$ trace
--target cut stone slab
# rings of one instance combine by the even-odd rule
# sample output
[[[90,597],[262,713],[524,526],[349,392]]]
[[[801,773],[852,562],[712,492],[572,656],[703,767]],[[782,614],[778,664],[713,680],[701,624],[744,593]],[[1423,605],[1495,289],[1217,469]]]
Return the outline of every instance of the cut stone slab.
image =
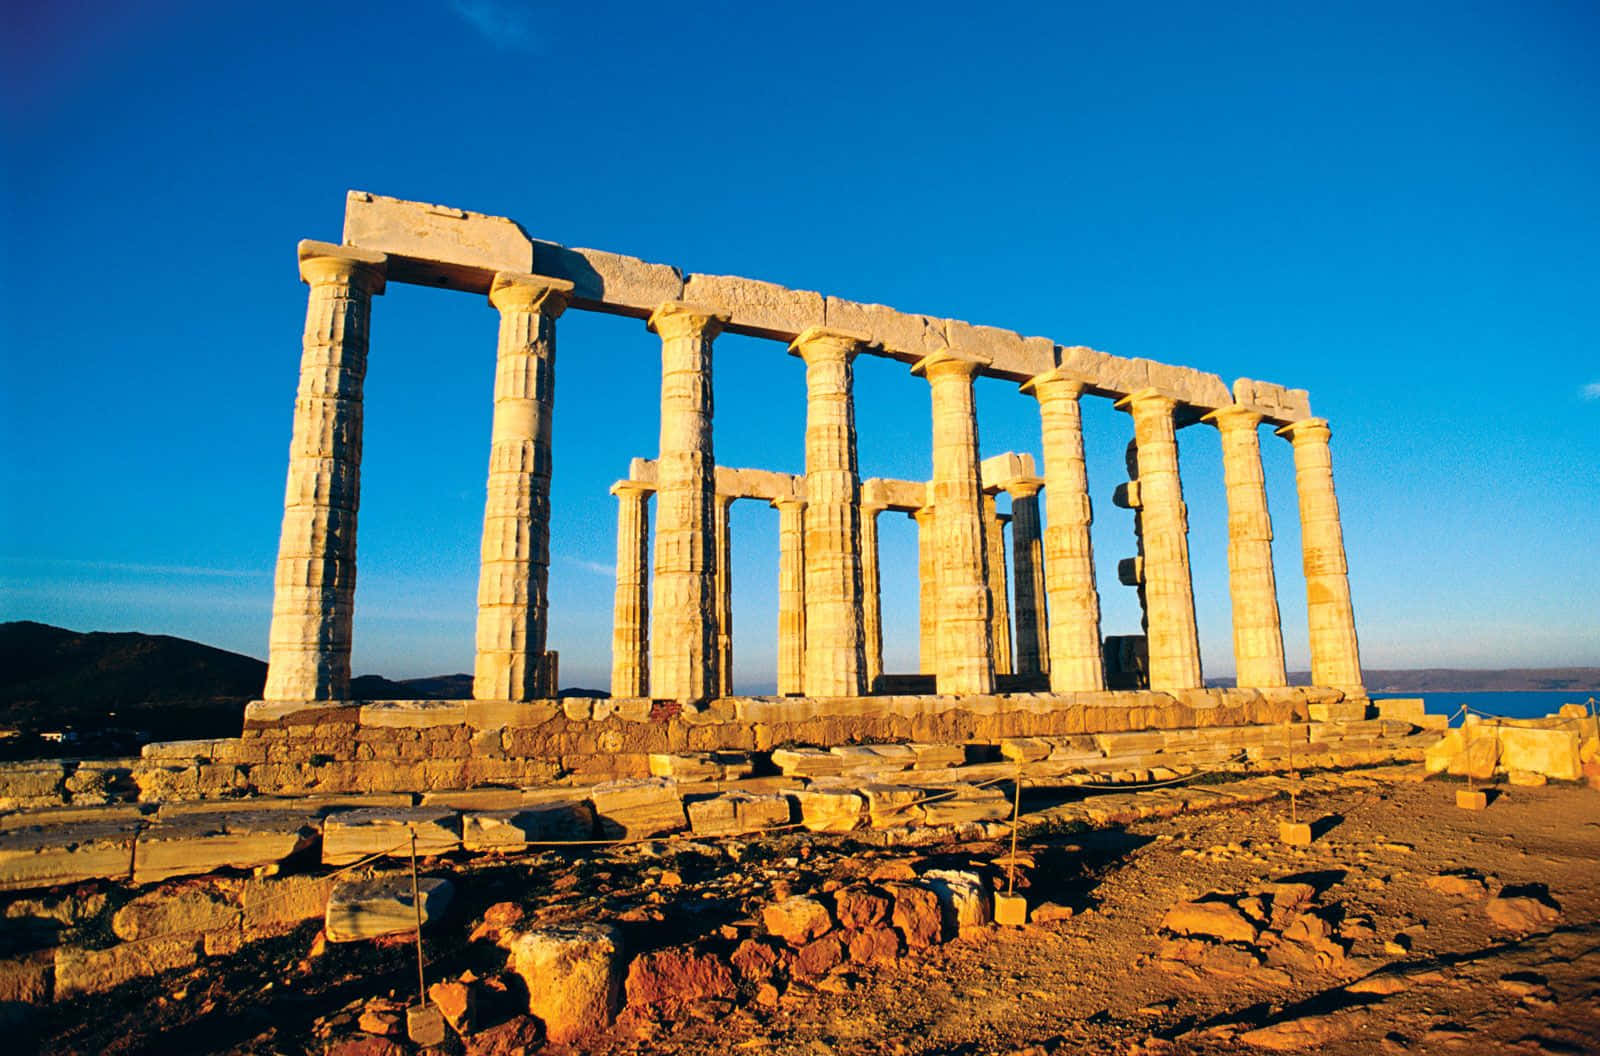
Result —
[[[816,832],[847,832],[856,828],[861,821],[864,803],[862,797],[848,789],[823,788],[797,790],[788,794],[798,807],[801,822],[808,830]]]
[[[1550,779],[1575,781],[1581,779],[1582,765],[1579,758],[1580,738],[1576,729],[1544,729],[1504,724],[1497,728],[1499,751],[1498,767],[1541,774]],[[1480,726],[1479,735],[1487,732]]]
[[[739,792],[730,792],[707,799],[691,801],[686,804],[691,828],[696,835],[712,836],[745,834],[788,824],[791,819],[791,810],[788,798],[780,794],[750,794]]]
[[[1032,737],[1001,738],[1000,749],[1003,758],[1028,763],[1040,761],[1050,757],[1054,747],[1050,742],[1042,738]]]
[[[994,897],[995,903],[994,911],[995,923],[1003,926],[1022,927],[1028,922],[1028,905],[1025,897],[1017,894],[996,893]]]
[[[595,831],[595,817],[593,809],[587,801],[575,800],[492,811],[468,811],[462,818],[462,846],[470,852],[519,852],[534,843],[582,841],[592,839]]]
[[[928,794],[924,789],[915,786],[877,783],[865,786],[862,791],[866,798],[872,828],[892,828],[920,824],[924,819],[924,813],[919,804]]]
[[[940,769],[965,765],[966,759],[966,751],[963,745],[913,742],[907,745],[915,755],[914,769]]]
[[[911,769],[916,761],[916,753],[905,745],[849,745],[832,747],[829,751],[842,759],[842,774],[846,776],[863,776],[880,773],[900,772]]]
[[[417,835],[416,851],[419,856],[452,853],[461,848],[460,819],[455,811],[437,807],[355,809],[328,814],[323,823],[323,863],[331,865],[347,865],[373,855],[409,857],[411,850],[410,836],[413,829]]]
[[[0,833],[0,890],[20,890],[79,882],[91,879],[127,879],[132,873],[134,839],[140,824],[137,820],[125,819],[64,826],[18,828]]]
[[[326,936],[329,942],[351,942],[393,934],[415,932],[417,925],[409,875],[398,875],[373,880],[345,881],[336,885],[329,896],[325,917]],[[424,927],[439,919],[446,910],[453,895],[453,884],[443,877],[425,877],[418,880],[417,887],[421,900],[422,920]]]
[[[683,802],[676,782],[669,779],[653,778],[618,781],[595,786],[590,791],[590,801],[596,813],[602,834],[608,839],[640,839],[664,833],[680,831],[688,825]]]
[[[844,762],[842,756],[816,749],[800,748],[796,749],[774,749],[771,754],[772,763],[779,767],[785,776],[806,778],[826,776],[839,776],[843,774]]]
[[[133,879],[135,883],[146,883],[184,875],[201,875],[225,868],[251,869],[278,862],[311,846],[319,836],[319,822],[303,811],[271,810],[251,812],[242,811],[211,815],[180,815],[158,821],[139,834],[134,850]]]
[[[746,752],[709,752],[689,754],[650,754],[649,759],[650,776],[676,779],[681,782],[737,780],[750,775],[754,764]]]
[[[950,798],[930,800],[922,805],[925,824],[931,825],[957,825],[975,822],[1004,821],[1011,819],[1013,810],[1011,801],[998,789],[980,789],[973,786],[955,786],[956,795]]]

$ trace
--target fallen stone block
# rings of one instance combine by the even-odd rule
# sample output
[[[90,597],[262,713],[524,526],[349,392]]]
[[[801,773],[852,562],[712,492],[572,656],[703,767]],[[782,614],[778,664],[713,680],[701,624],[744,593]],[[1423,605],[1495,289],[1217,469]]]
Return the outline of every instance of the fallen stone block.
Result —
[[[915,757],[913,769],[924,770],[963,766],[966,761],[966,751],[964,746],[956,744],[943,744],[914,742],[905,746],[911,749]]]
[[[595,786],[590,791],[590,801],[595,811],[602,834],[609,839],[639,839],[684,829],[687,825],[683,802],[676,783],[668,779],[651,778],[616,781]]]
[[[140,823],[134,818],[73,825],[21,828],[0,832],[0,890],[20,890],[79,882],[91,879],[127,879],[132,871],[134,839]]]
[[[936,944],[940,941],[943,928],[943,920],[940,898],[930,887],[912,883],[887,883],[884,888],[892,900],[891,923],[900,932],[908,947],[920,948]]]
[[[880,745],[838,746],[830,749],[831,753],[839,756],[843,762],[842,774],[848,776],[862,776],[880,773],[901,772],[912,768],[916,761],[916,753],[906,745]]]
[[[856,828],[862,819],[864,800],[852,790],[827,788],[798,790],[786,794],[797,806],[801,822],[808,830],[816,832],[847,832]]]
[[[325,916],[325,932],[329,942],[347,942],[416,931],[416,905],[412,897],[410,875],[397,875],[373,880],[343,881],[335,885],[328,899]],[[453,886],[449,880],[441,877],[425,877],[418,880],[422,922],[425,926],[438,920],[446,910],[453,895]]]
[[[331,865],[346,865],[374,855],[409,857],[412,849],[411,834],[416,834],[416,852],[419,856],[451,853],[461,848],[460,819],[455,811],[436,807],[372,808],[342,811],[329,814],[323,821],[322,862]]]
[[[779,767],[785,776],[798,777],[840,776],[843,772],[844,761],[842,757],[833,753],[816,749],[799,748],[795,749],[774,749],[771,754],[772,763]]]
[[[509,951],[509,967],[524,980],[529,996],[529,1012],[543,1022],[548,1042],[566,1045],[606,1029],[621,1009],[623,989],[623,955],[621,934],[610,927],[588,924],[521,933],[507,932],[500,942]]]
[[[183,875],[199,875],[225,868],[248,869],[275,863],[311,846],[319,836],[319,823],[302,811],[275,810],[255,812],[232,812],[216,815],[182,815],[157,821],[139,834],[134,849],[133,879],[137,883],[147,883]]]
[[[768,932],[791,946],[798,948],[828,932],[833,927],[833,918],[827,906],[819,900],[803,896],[793,896],[762,908],[762,921]]]
[[[1179,902],[1167,911],[1160,926],[1181,935],[1201,935],[1227,942],[1254,943],[1259,932],[1238,909],[1223,901]]]
[[[959,870],[931,870],[921,875],[920,882],[935,894],[939,902],[943,932],[947,936],[957,935],[961,928],[989,924],[993,919],[993,905],[990,890],[978,874]]]
[[[1049,758],[1055,746],[1047,739],[1035,737],[1014,737],[1000,739],[1000,751],[1004,758],[1025,763],[1037,762]]]
[[[192,936],[176,938],[158,938],[124,943],[102,950],[90,950],[67,946],[56,949],[54,972],[56,1001],[79,994],[102,993],[130,981],[193,965],[200,959],[200,942]]]
[[[921,806],[926,825],[959,825],[977,822],[1008,821],[1013,813],[1011,801],[998,789],[981,789],[971,786],[957,786],[953,798],[931,798]]]
[[[649,767],[651,776],[673,779],[682,782],[737,780],[749,775],[753,768],[752,760],[746,752],[708,752],[689,754],[649,754]]]
[[[586,800],[556,802],[503,810],[465,812],[462,817],[462,845],[466,850],[476,852],[519,852],[536,843],[560,843],[593,839],[595,829],[594,810]]]
[[[866,798],[871,827],[881,829],[920,824],[924,821],[924,813],[919,804],[929,793],[923,789],[915,786],[874,783],[865,786],[861,792]]]
[[[740,792],[729,792],[711,798],[689,801],[686,806],[691,829],[697,835],[710,836],[739,835],[788,824],[792,818],[788,797],[778,794],[748,794]]]
[[[1551,779],[1577,781],[1581,776],[1582,764],[1579,757],[1580,739],[1577,730],[1564,728],[1544,729],[1504,723],[1491,729],[1497,734],[1499,752],[1498,767],[1508,770],[1518,770],[1541,774]],[[1480,726],[1480,732],[1488,732],[1488,728]]]
[[[156,938],[184,936],[237,928],[242,921],[242,910],[219,890],[208,886],[191,886],[173,891],[158,889],[138,896],[117,910],[112,920],[112,930],[119,938],[129,942]]]

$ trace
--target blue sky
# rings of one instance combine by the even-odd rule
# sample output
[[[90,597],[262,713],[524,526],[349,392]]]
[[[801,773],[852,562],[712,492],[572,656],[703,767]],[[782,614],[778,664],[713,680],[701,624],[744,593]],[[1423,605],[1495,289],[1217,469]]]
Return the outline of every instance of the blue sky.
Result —
[[[1600,664],[1600,64],[1600,11],[1592,3],[584,5],[457,0],[426,4],[57,3],[18,9],[7,37],[0,478],[0,614],[88,629],[168,632],[263,656],[305,297],[294,268],[298,238],[338,239],[345,190],[355,188],[512,216],[534,236],[1015,329],[1060,341],[1309,388],[1316,412],[1330,419],[1363,656],[1369,667]],[[470,669],[497,318],[478,297],[398,286],[374,303],[354,667],[399,677]],[[571,312],[559,324],[550,632],[568,684],[607,685],[615,519],[608,485],[656,447],[659,344],[638,322]],[[802,470],[804,370],[775,343],[730,336],[716,347],[716,455],[723,464]],[[1218,437],[1199,426],[1179,434],[1206,673],[1232,672]],[[927,385],[896,363],[862,361],[857,406],[862,474],[923,479],[930,471]],[[736,681],[750,692],[772,685],[776,634],[776,511],[747,502],[734,506]],[[1135,632],[1138,608],[1114,568],[1132,549],[1130,514],[1110,505],[1131,423],[1100,399],[1084,408],[1105,632]],[[1262,434],[1290,666],[1308,660],[1292,469],[1287,444]],[[886,514],[882,529],[888,667],[908,671],[916,660],[914,525]],[[1038,449],[1037,406],[1005,382],[978,384],[982,453]]]

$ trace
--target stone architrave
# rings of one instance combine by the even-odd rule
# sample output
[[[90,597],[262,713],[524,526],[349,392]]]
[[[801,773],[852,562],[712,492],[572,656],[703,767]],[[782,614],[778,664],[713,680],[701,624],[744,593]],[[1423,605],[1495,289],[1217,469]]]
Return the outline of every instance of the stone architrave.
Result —
[[[878,517],[887,507],[881,496],[872,493],[869,485],[864,485],[861,492],[860,519],[862,586],[862,612],[866,690],[870,692],[883,671],[882,622],[881,609],[881,578],[879,556]]]
[[[1288,685],[1271,545],[1273,535],[1265,487],[1258,432],[1263,415],[1246,407],[1232,406],[1209,413],[1203,419],[1219,428],[1229,517],[1229,559],[1234,649],[1238,686],[1252,688],[1282,687]]]
[[[1041,636],[1048,648],[1046,662],[1052,692],[1097,691],[1105,688],[1100,626],[1100,606],[1094,568],[1091,537],[1092,507],[1089,496],[1079,400],[1085,387],[1084,380],[1055,368],[1025,381],[1021,390],[1035,395],[1040,407],[1045,489],[1045,525],[1042,544],[1044,589],[1048,602],[1048,628]]]
[[[715,497],[714,507],[716,615],[716,649],[717,695],[725,697],[732,694],[732,601],[730,513],[734,497],[720,494]]]
[[[804,513],[805,645],[803,690],[811,697],[858,696],[866,692],[858,462],[854,417],[852,360],[866,339],[853,333],[813,326],[800,334],[789,348],[806,362],[807,416],[805,439],[806,501]]]
[[[714,549],[715,463],[712,438],[712,345],[728,316],[709,308],[673,301],[659,306],[646,323],[663,340],[660,439],[657,467],[657,520],[650,642],[650,691],[653,697],[686,701],[705,701],[716,694],[715,554]]]
[[[1150,687],[1154,692],[1203,687],[1187,538],[1187,517],[1180,478],[1174,416],[1176,400],[1148,388],[1119,400],[1115,405],[1133,416],[1139,473],[1143,543],[1143,580],[1147,607]]]
[[[1038,674],[1048,670],[1048,647],[1044,567],[1039,518],[1038,494],[1043,482],[1037,478],[1023,477],[1007,482],[1006,489],[1011,499],[1012,518],[1011,522],[1016,634],[1015,653],[1015,671],[1022,675]]]
[[[984,494],[983,500],[986,558],[991,605],[991,637],[993,644],[994,667],[996,674],[1013,674],[1010,625],[1009,588],[1005,556],[1005,528],[1010,516],[998,513],[995,496]]]
[[[937,691],[942,694],[991,693],[994,688],[994,666],[991,618],[973,381],[980,362],[941,350],[918,361],[912,371],[927,378],[931,388],[933,472],[928,494],[935,509],[935,545],[938,574]]]
[[[796,695],[804,692],[804,682],[807,614],[806,609],[804,501],[796,498],[782,498],[771,502],[779,511],[779,563],[777,689],[779,695]]]
[[[931,505],[926,505],[909,514],[917,526],[918,540],[919,614],[919,673],[932,676],[937,671],[939,594],[938,589],[938,567],[935,528],[935,508]]]
[[[371,297],[384,291],[387,259],[384,254],[304,240],[298,247],[300,278],[310,287],[292,435],[269,640],[269,666],[263,696],[267,700],[336,700],[348,697],[363,419],[363,387],[367,364]]]
[[[1362,678],[1339,509],[1332,476],[1329,425],[1323,418],[1307,418],[1276,430],[1292,442],[1302,534],[1303,565],[1306,579],[1313,684],[1342,690],[1353,695],[1365,695]]]
[[[473,695],[475,699],[523,701],[555,695],[558,687],[544,683],[549,670],[544,660],[547,632],[551,442],[557,319],[567,306],[572,283],[540,276],[500,272],[494,278],[488,300],[501,314],[498,346],[487,495],[482,539]]]
[[[649,612],[649,501],[653,488],[630,481],[619,481],[610,490],[618,500],[617,562],[612,647],[611,694],[613,698],[641,698],[649,695],[649,645],[647,636]]]

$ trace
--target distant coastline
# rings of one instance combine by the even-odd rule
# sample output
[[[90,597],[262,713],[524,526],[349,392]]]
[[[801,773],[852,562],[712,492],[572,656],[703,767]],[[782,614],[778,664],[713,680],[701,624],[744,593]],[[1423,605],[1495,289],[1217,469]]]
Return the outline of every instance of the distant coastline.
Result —
[[[1366,688],[1373,693],[1483,692],[1539,692],[1600,693],[1600,667],[1574,667],[1471,669],[1445,668],[1396,669],[1367,669],[1362,672]],[[1289,679],[1293,685],[1311,685],[1309,671],[1290,672]],[[1234,679],[1207,679],[1208,686],[1233,686]]]

